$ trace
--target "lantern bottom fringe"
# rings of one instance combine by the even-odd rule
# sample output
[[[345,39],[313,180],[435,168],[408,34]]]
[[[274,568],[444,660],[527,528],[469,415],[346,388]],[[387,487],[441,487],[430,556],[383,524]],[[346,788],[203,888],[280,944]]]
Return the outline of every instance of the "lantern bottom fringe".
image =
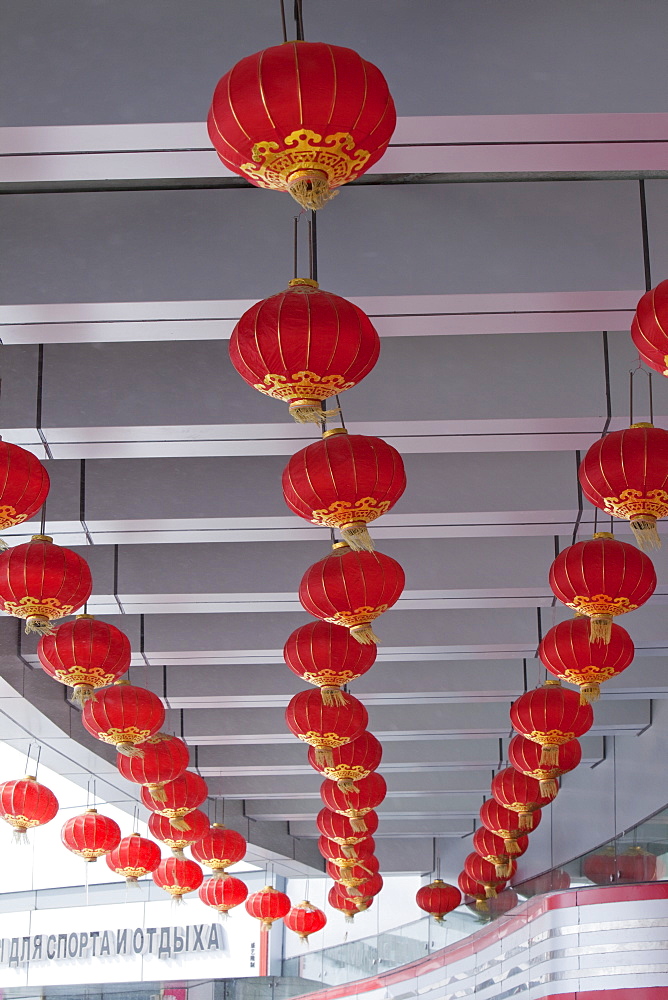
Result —
[[[612,615],[599,615],[591,617],[590,626],[590,637],[593,642],[602,643],[609,646],[611,638]]]
[[[186,820],[187,817],[178,817],[170,820],[171,825],[176,829],[180,831],[188,831],[191,829]]]
[[[183,902],[182,894],[172,894],[172,906],[181,906]]]
[[[315,762],[321,767],[329,767],[333,766],[333,758],[331,750],[323,748],[316,748],[315,753]]]
[[[218,879],[227,880],[230,876],[224,868],[216,868],[212,870],[212,877]]]
[[[147,787],[150,792],[151,796],[155,801],[160,802],[164,802],[167,798],[163,785],[158,783],[159,784],[147,784],[146,788]]]
[[[495,872],[498,877],[504,879],[509,879],[511,872],[511,868],[509,862],[495,862]]]
[[[380,639],[373,633],[373,630],[371,622],[355,626],[350,629],[351,636],[358,642],[365,645],[370,644],[380,644]]]
[[[477,911],[485,912],[486,913],[490,911],[488,906],[487,899],[482,897],[478,897],[476,901],[475,907]]]
[[[275,918],[261,918],[261,929],[266,932],[270,931],[273,925]]]
[[[299,178],[288,184],[288,193],[306,210],[318,210],[322,208],[338,194],[338,190],[332,190],[326,175],[319,171],[300,172]]]
[[[84,684],[76,684],[73,690],[72,701],[76,704],[82,707],[87,701],[97,701],[94,689],[92,685]]]
[[[486,899],[496,898],[497,894],[496,886],[491,885],[485,885],[485,895]]]
[[[649,551],[661,548],[661,539],[658,532],[656,524],[656,519],[647,515],[643,515],[630,519],[630,525],[635,539],[640,549],[644,551]]]
[[[340,845],[342,855],[347,858],[353,860],[357,860],[357,855],[356,850],[354,846],[346,845]]]
[[[362,894],[360,890],[355,886],[350,886],[348,887],[350,896],[356,896],[362,898]]]
[[[26,828],[17,828],[19,827],[13,829],[12,841],[15,845],[29,847],[29,841]]]
[[[354,918],[355,914],[346,912],[345,911],[344,916],[345,922],[349,924],[353,924],[354,922]]]
[[[580,686],[580,705],[590,704],[600,699],[600,684],[596,682],[589,682]]]
[[[172,855],[179,859],[185,859],[183,848],[172,848]]]
[[[533,818],[531,812],[522,812],[518,814],[519,816],[519,821],[518,825],[521,830],[533,830]]]
[[[366,832],[368,828],[367,827],[365,822],[363,816],[350,816],[350,823],[351,829],[355,832]]]
[[[432,913],[430,914],[438,924],[442,924],[444,921],[444,914],[443,914]]]
[[[548,779],[539,779],[540,792],[543,797],[550,799],[554,799],[558,792],[558,786],[557,782],[553,777]]]
[[[375,551],[375,545],[369,533],[366,522],[359,521],[348,524],[341,527],[341,535],[343,539],[349,546],[352,550],[361,551]]]
[[[0,551],[3,551],[8,549],[9,548],[8,544],[3,540],[5,539],[0,538]]]
[[[323,424],[326,420],[335,416],[340,412],[339,408],[328,410],[323,409],[319,400],[312,400],[300,399],[289,404],[289,412],[295,422],[304,424],[308,423]]]
[[[559,760],[559,745],[546,744],[542,746],[540,760],[540,765],[547,767],[554,767],[558,766]]]
[[[517,854],[521,853],[520,848],[518,844],[516,839],[512,838],[504,838],[504,845],[508,854]]]
[[[141,891],[141,887],[137,878],[130,876],[126,876],[126,886],[131,889],[135,891]]]
[[[52,635],[55,631],[47,617],[43,615],[35,614],[37,615],[31,615],[26,618],[25,629],[26,634],[35,633],[41,635]]]
[[[347,700],[343,691],[337,686],[326,685],[321,687],[320,689],[322,701],[325,706],[341,706],[347,704]]]
[[[117,751],[127,757],[143,759],[145,755],[143,751],[139,749],[132,744],[128,743],[118,743],[116,746]]]
[[[358,792],[358,789],[355,785],[353,779],[349,778],[345,778],[337,780],[337,786],[342,792],[347,793],[354,792]]]

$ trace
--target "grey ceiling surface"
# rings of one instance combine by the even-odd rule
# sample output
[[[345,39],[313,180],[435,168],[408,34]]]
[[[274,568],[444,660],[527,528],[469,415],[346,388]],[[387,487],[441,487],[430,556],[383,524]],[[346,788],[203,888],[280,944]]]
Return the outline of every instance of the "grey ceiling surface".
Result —
[[[231,302],[262,297],[281,289],[291,275],[291,201],[272,192],[240,189],[6,194],[1,200],[1,304],[36,305],[42,323],[51,323],[54,303],[99,303],[103,319],[114,303],[148,303],[156,319],[174,302],[219,304],[220,339],[47,343],[43,352],[42,433],[52,449],[48,530],[89,558],[96,584],[90,609],[128,631],[136,653],[130,677],[165,698],[169,726],[186,737],[212,792],[289,857],[316,836],[319,779],[306,764],[306,749],[285,730],[283,708],[301,684],[282,663],[281,648],[290,631],[307,620],[295,596],[302,572],[328,551],[327,533],[293,517],[283,503],[279,479],[287,457],[315,435],[289,423],[282,405],[252,392],[229,366],[223,322],[235,317]],[[372,531],[380,548],[403,563],[408,581],[401,601],[377,623],[382,642],[377,663],[355,686],[384,745],[383,771],[390,785],[377,842],[384,870],[429,870],[434,837],[460,838],[469,835],[493,771],[506,759],[510,702],[543,678],[534,654],[541,634],[566,614],[553,605],[546,574],[556,551],[570,543],[578,514],[576,458],[603,431],[609,413],[615,427],[628,419],[628,370],[636,361],[624,323],[607,331],[610,381],[606,384],[603,331],[545,332],[424,336],[408,314],[400,336],[384,336],[379,364],[364,383],[341,398],[350,429],[383,435],[404,453],[409,485],[402,500]],[[344,295],[383,297],[506,294],[511,298],[544,293],[625,293],[644,288],[638,181],[632,179],[411,184],[346,189],[318,218],[321,285]],[[402,116],[666,111],[668,6],[658,0],[545,1],[306,0],[307,35],[355,46],[384,68]],[[0,3],[3,22],[2,125],[26,126],[195,121],[203,118],[214,82],[236,58],[279,40],[278,2],[39,1]],[[640,735],[652,722],[652,699],[667,697],[668,546],[655,556],[660,585],[653,601],[625,621],[640,652],[632,668],[607,686],[592,731],[583,741],[585,768],[605,758],[605,737]],[[1,426],[44,457],[35,426],[39,349],[28,343],[2,351]],[[652,269],[657,280],[668,273],[668,186],[661,178],[646,183]],[[35,668],[35,643],[2,620],[4,647]],[[666,425],[667,388],[656,379],[655,408]],[[590,508],[582,514],[582,537],[592,529]],[[111,796],[124,796],[106,772]],[[85,546],[82,515],[94,544]]]

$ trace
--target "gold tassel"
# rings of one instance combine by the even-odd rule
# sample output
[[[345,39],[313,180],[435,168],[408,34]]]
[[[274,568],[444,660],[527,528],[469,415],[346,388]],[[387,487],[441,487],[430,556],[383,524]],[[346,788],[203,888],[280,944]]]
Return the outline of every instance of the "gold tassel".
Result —
[[[359,551],[375,551],[375,546],[365,522],[360,521],[350,523],[341,527],[341,536],[351,549]]]
[[[554,767],[558,766],[559,758],[559,745],[544,744],[541,749],[540,765],[546,767]]]
[[[438,924],[443,924],[444,920],[444,914],[438,914],[432,913],[431,915]]]
[[[191,829],[187,822],[185,818],[178,817],[170,820],[172,826],[176,829],[180,831],[188,831]]]
[[[520,848],[518,844],[516,839],[512,838],[504,838],[504,845],[508,854],[520,854]]]
[[[598,615],[590,618],[590,637],[593,642],[602,643],[606,645],[610,644],[611,635],[612,615]]]
[[[288,185],[288,193],[306,210],[318,210],[322,208],[333,198],[337,195],[338,191],[330,188],[327,176],[320,171],[305,171],[300,171],[300,176]]]
[[[356,860],[358,856],[356,850],[355,846],[351,845],[340,845],[342,855],[347,858],[352,860]]]
[[[644,551],[656,550],[661,548],[661,541],[656,524],[656,519],[650,515],[638,515],[630,520],[630,525],[635,539],[640,549]]]
[[[590,704],[600,699],[600,685],[596,682],[589,682],[584,684],[580,685],[580,705]]]
[[[486,898],[476,898],[476,902],[475,907],[477,911],[488,913],[489,909],[488,904]]]
[[[531,812],[522,812],[518,814],[519,816],[519,828],[522,830],[533,830],[533,818]]]
[[[162,784],[158,783],[159,784],[149,784],[146,786],[150,792],[153,799],[158,802],[162,802],[166,801],[167,797]]]
[[[362,898],[362,894],[360,890],[355,886],[349,886],[349,892],[350,896],[357,896],[361,898]]]
[[[27,634],[35,633],[41,635],[50,635],[54,634],[54,629],[51,625],[49,620],[45,615],[36,614],[26,617],[25,632]]]
[[[289,412],[293,419],[298,423],[308,423],[323,424],[326,420],[335,416],[340,412],[339,407],[328,411],[322,408],[319,400],[300,399],[294,401],[289,404]]]
[[[143,759],[144,757],[144,752],[133,745],[129,743],[118,743],[116,746],[117,751],[125,756]]]
[[[348,812],[351,827],[354,832],[364,832],[368,829],[364,820],[363,815],[360,814],[352,815],[353,811],[352,810]]]
[[[272,927],[274,920],[273,918],[262,918],[261,921],[261,925],[264,930],[270,931]]]
[[[353,779],[349,778],[345,778],[337,780],[337,786],[342,792],[347,793],[354,792],[358,792],[358,790],[354,783]]]
[[[185,854],[184,856],[183,848],[172,848],[172,855],[179,859],[185,859]]]
[[[126,886],[131,889],[135,890],[141,890],[141,887],[137,878],[132,876],[126,876]]]
[[[558,786],[557,782],[553,777],[548,779],[540,779],[539,782],[541,795],[546,798],[553,799],[556,797],[558,790]]]
[[[344,919],[346,923],[353,924],[354,922],[354,918],[355,914],[353,913],[345,912],[344,915]]]
[[[510,878],[511,870],[510,864],[508,861],[504,861],[500,862],[498,860],[495,864],[495,870],[496,874],[499,878],[506,879]]]
[[[75,685],[73,690],[72,701],[76,704],[82,707],[87,701],[97,701],[94,689],[91,685],[81,683]]]
[[[357,641],[362,644],[379,644],[380,640],[374,633],[370,621],[369,623],[353,626],[350,630],[351,636]]]
[[[333,757],[330,749],[322,748],[316,748],[315,757],[316,763],[322,767],[333,767]]]
[[[0,538],[0,551],[4,551],[8,549],[9,548],[8,544],[3,540],[5,539]]]
[[[13,831],[12,840],[15,845],[24,846],[29,846],[29,842],[27,834],[27,828],[19,827],[15,827]]]
[[[496,898],[497,894],[496,888],[492,885],[487,884],[484,886],[485,890],[485,895],[486,899]]]
[[[347,704],[347,700],[343,691],[337,686],[327,685],[321,687],[320,690],[323,704],[327,706],[339,706]]]

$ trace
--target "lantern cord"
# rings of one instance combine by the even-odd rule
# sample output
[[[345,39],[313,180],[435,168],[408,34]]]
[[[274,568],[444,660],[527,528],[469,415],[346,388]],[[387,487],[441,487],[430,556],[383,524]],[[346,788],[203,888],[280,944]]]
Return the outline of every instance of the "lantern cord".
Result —
[[[33,745],[31,741],[28,746],[26,757],[25,772],[27,774],[29,773],[31,756],[32,748]]]
[[[41,755],[41,744],[37,744],[37,751],[35,761],[35,777],[37,777]]]
[[[311,210],[309,222],[309,250],[310,278],[316,282],[318,279],[318,265],[317,242],[317,218],[315,210]]]
[[[293,224],[293,278],[298,278],[298,232],[299,216],[295,216]]]
[[[133,832],[138,832],[139,820],[139,806],[135,805],[133,812]]]
[[[41,514],[40,527],[40,534],[43,535],[46,533],[46,499],[42,506]]]
[[[646,375],[648,379],[648,403],[650,423],[653,423],[654,418],[652,373],[644,369],[640,361],[636,368],[629,371],[629,423],[631,426],[634,422],[634,393],[633,384],[634,376],[640,372]]]
[[[302,10],[302,0],[295,0],[294,5],[294,15],[297,40],[304,41],[303,13]]]
[[[94,545],[93,539],[86,522],[86,460],[81,458],[80,465],[80,504],[79,517],[81,526],[86,538],[88,545]]]
[[[42,426],[43,392],[44,350],[44,344],[39,344],[38,349],[37,380],[36,401],[36,429],[44,449],[47,459],[53,459],[53,455],[49,444],[43,431]]]
[[[594,506],[594,527],[593,534],[596,534],[598,529],[598,507]]]
[[[646,291],[650,290],[652,286],[650,252],[649,246],[647,213],[645,183],[644,179],[639,179],[639,188],[642,238],[643,254],[645,285]]]
[[[284,0],[280,0],[280,4],[281,24],[282,28],[283,42],[286,43],[288,39],[287,38],[287,30]]]

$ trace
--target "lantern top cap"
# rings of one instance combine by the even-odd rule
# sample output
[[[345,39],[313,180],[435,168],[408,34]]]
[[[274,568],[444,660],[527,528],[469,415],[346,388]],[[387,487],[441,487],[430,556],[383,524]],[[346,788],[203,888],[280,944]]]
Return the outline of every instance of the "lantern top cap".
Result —
[[[53,537],[43,534],[36,534],[32,536],[31,541],[36,542],[44,542],[53,543]]]
[[[343,541],[338,541],[332,544],[332,550],[341,552],[342,549],[349,549],[348,543]]]
[[[273,886],[269,885],[265,885],[261,891],[262,892],[275,892],[277,891]]]
[[[94,620],[95,616],[87,613],[83,613],[75,616],[76,621],[77,620],[81,619],[88,620]]]
[[[442,879],[438,878],[436,879],[435,879],[431,882],[431,886],[440,886],[438,887],[445,885],[445,883]]]
[[[130,681],[126,679],[123,679],[125,678],[114,681],[114,686],[130,685]]]
[[[302,287],[308,287],[316,289],[319,289],[319,284],[316,280],[308,278],[294,278],[289,280],[288,284],[289,288]]]
[[[36,781],[36,776],[32,775],[26,774],[24,778],[24,780],[29,781]]]
[[[592,539],[614,540],[614,535],[610,532],[595,532]]]
[[[654,428],[654,424],[650,422],[637,422],[630,425],[630,429],[643,428]]]
[[[546,679],[542,687],[561,686],[561,680],[554,678],[550,679]]]
[[[211,824],[211,828],[220,829],[225,829],[224,824],[217,822],[215,822]]]
[[[86,815],[87,814],[97,814],[97,809],[93,808],[89,808],[85,810]]]
[[[325,431],[322,436],[323,440],[333,436],[341,434],[347,435],[348,433],[347,429],[340,427],[336,427]]]

